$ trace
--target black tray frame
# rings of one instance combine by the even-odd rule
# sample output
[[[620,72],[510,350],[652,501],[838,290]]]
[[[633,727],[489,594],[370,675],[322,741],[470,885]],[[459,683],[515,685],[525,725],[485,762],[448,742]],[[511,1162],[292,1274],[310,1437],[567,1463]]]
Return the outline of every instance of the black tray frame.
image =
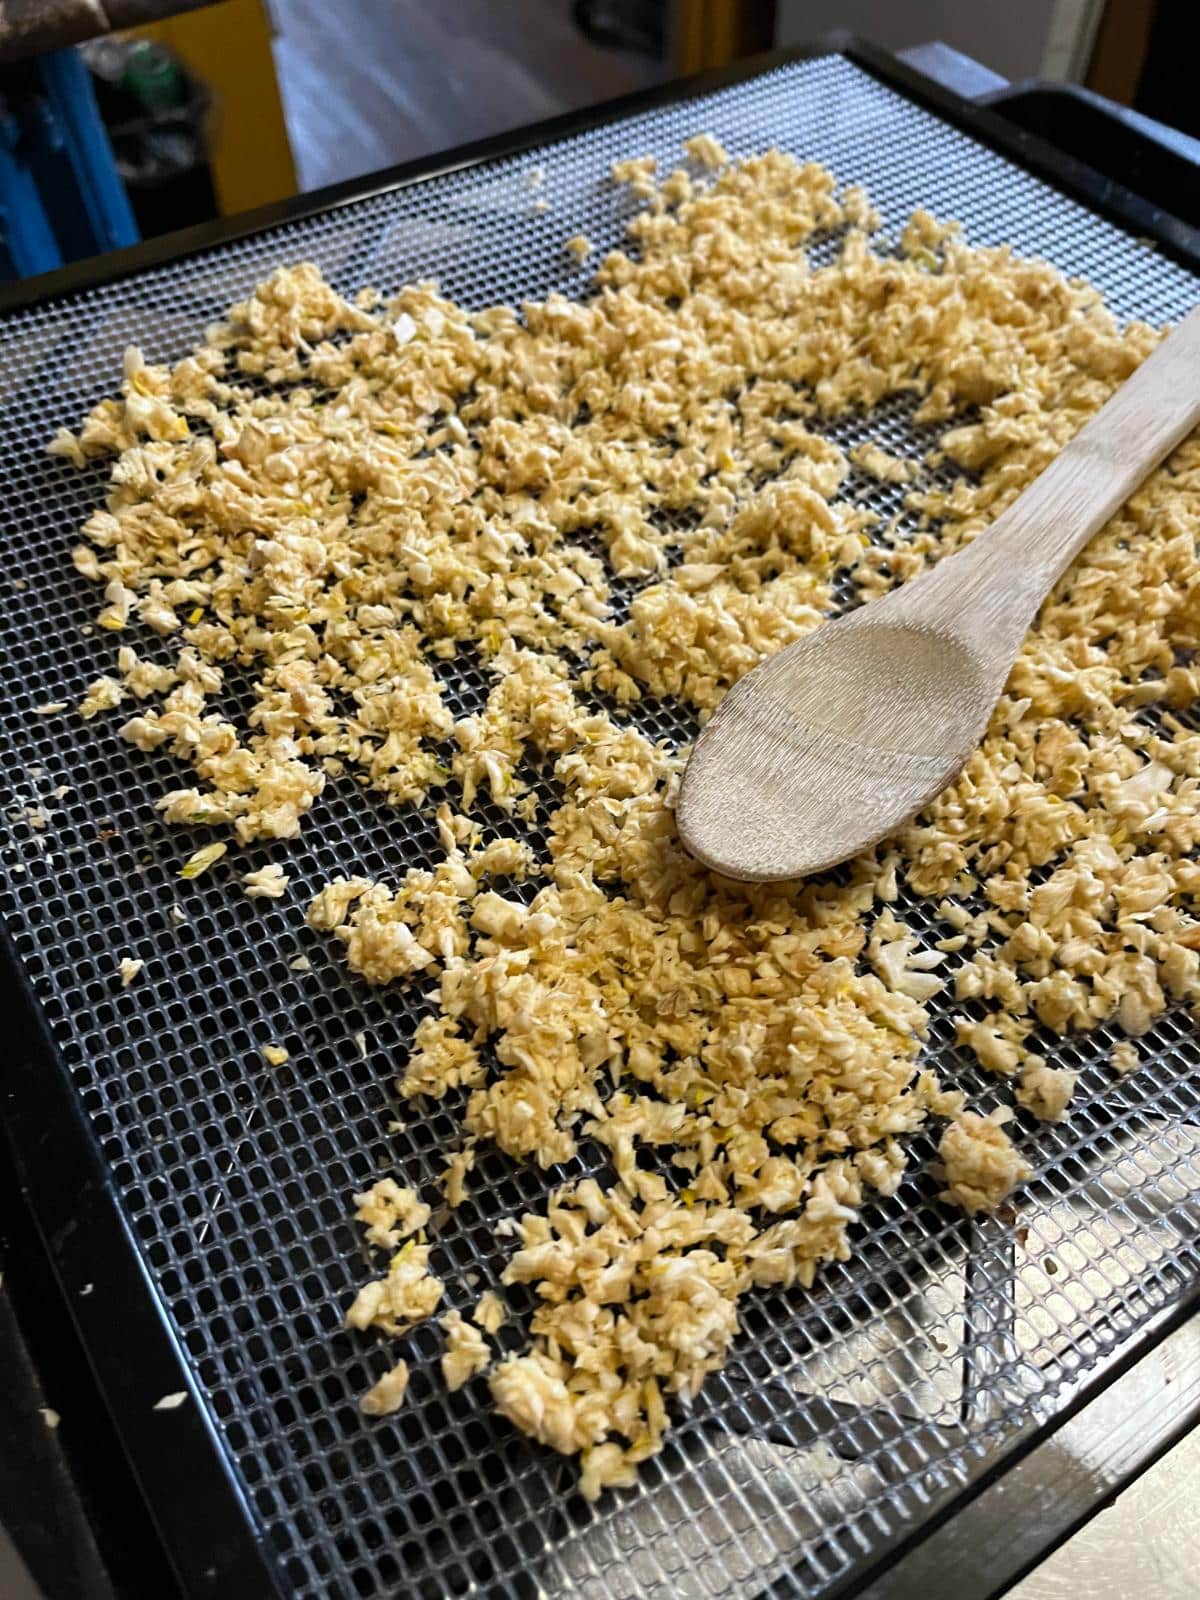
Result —
[[[70,1079],[4,927],[0,924],[0,1000],[10,1021],[12,1050],[4,1091],[0,1159],[9,1168],[9,1189],[26,1214],[9,1226],[48,1262],[61,1293],[59,1302],[38,1305],[38,1322],[69,1317],[88,1361],[99,1404],[128,1459],[144,1503],[131,1510],[131,1520],[144,1525],[147,1512],[161,1544],[145,1571],[161,1573],[164,1555],[183,1596],[254,1600],[286,1595],[274,1559],[254,1532],[250,1509],[228,1471],[202,1407],[193,1403],[166,1414],[146,1414],[143,1398],[149,1373],[162,1394],[191,1387],[184,1362],[155,1297]],[[725,68],[665,84],[328,188],[183,230],[0,288],[0,314],[106,283],[262,230],[502,157],[535,150],[559,139],[620,117],[736,85],[778,65],[835,53],[1137,236],[1153,240],[1169,257],[1200,271],[1200,231],[1048,143],[913,70],[885,51],[841,30],[801,47],[759,55]],[[1057,1428],[1123,1379],[1158,1343],[1200,1309],[1200,1281],[1185,1287],[1118,1363],[1097,1375],[1049,1422],[1022,1439],[934,1516],[888,1543],[833,1591],[841,1597],[857,1593],[1014,1466],[1041,1448]],[[1046,1554],[1103,1503],[1102,1499],[1045,1531],[1037,1554]],[[1180,1418],[1172,1417],[1158,1449],[1149,1449],[1130,1474],[1143,1470],[1180,1430]],[[80,1299],[78,1285],[95,1279],[95,1292]],[[982,1574],[978,1600],[994,1590]],[[795,1593],[783,1579],[770,1593]],[[36,1326],[30,1329],[35,1356],[40,1342]],[[153,1600],[168,1600],[156,1581]]]

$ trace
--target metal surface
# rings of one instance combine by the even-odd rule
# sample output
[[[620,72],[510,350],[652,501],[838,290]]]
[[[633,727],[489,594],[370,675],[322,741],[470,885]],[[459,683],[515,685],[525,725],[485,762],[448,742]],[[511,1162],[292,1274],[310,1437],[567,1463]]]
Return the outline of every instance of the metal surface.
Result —
[[[861,1591],[861,1600],[926,1600],[932,1593],[981,1600],[1008,1593],[1012,1580],[1025,1572],[1009,1600],[1046,1600],[1069,1593],[1077,1600],[1124,1600],[1152,1589],[1157,1600],[1191,1600],[1200,1547],[1200,1530],[1186,1513],[1200,1486],[1200,1316],[1194,1315],[1141,1358],[1122,1379],[1107,1386],[1040,1445],[982,1489],[976,1498]],[[1146,1581],[1150,1572],[1163,1582]]]
[[[988,93],[1006,88],[1009,80],[974,58],[940,41],[934,40],[898,52],[898,59],[966,99],[977,100]]]
[[[1132,1596],[1151,1593],[1159,1600],[1192,1600],[1200,1561],[1200,1531],[1194,1511],[1200,1494],[1200,1430],[1194,1429],[1060,1550],[1012,1589],[1011,1600],[1079,1600],[1083,1597]]]
[[[1076,1107],[1064,1127],[1020,1129],[1037,1171],[1018,1218],[972,1224],[941,1206],[921,1162],[896,1199],[863,1215],[855,1261],[826,1269],[813,1294],[763,1294],[750,1302],[733,1356],[632,1490],[588,1507],[574,1490],[574,1466],[522,1440],[490,1411],[482,1384],[448,1397],[435,1367],[440,1337],[427,1325],[398,1347],[415,1369],[405,1409],[383,1422],[361,1418],[356,1398],[398,1351],[341,1329],[342,1307],[371,1267],[349,1221],[351,1190],[385,1170],[430,1186],[458,1132],[453,1104],[424,1118],[398,1106],[391,1083],[425,999],[421,985],[372,993],[346,977],[334,950],[303,927],[305,900],[335,871],[387,877],[437,854],[430,813],[394,812],[355,788],[328,790],[287,861],[293,888],[282,903],[247,901],[233,876],[283,853],[254,846],[188,885],[176,873],[199,837],[158,825],[152,802],[178,779],[170,759],[137,755],[115,737],[115,721],[35,716],[42,703],[74,700],[114,656],[114,640],[82,632],[99,599],[68,563],[78,524],[102,494],[103,471],[80,476],[43,454],[45,440],[114,386],[128,341],[156,361],[181,356],[206,323],[280,261],[311,257],[345,290],[430,276],[471,306],[586,286],[560,245],[579,230],[605,249],[618,242],[630,204],[604,180],[610,160],[649,151],[671,164],[685,136],[705,128],[740,156],[777,144],[866,186],[896,228],[917,204],[960,219],[972,243],[1008,243],[1093,279],[1121,315],[1174,320],[1196,299],[1196,277],[836,55],[780,66],[687,103],[657,106],[529,153],[388,192],[10,315],[0,323],[0,576],[9,597],[0,648],[6,693],[0,751],[8,792],[0,866],[0,910],[102,1158],[158,1307],[185,1357],[191,1394],[286,1591],[296,1595],[743,1596],[762,1590],[814,1596],[845,1588],[1161,1326],[1197,1283],[1196,1193],[1200,1186],[1200,1049],[1186,1015],[1166,1016],[1145,1043],[1143,1072],[1115,1083],[1106,1068],[1108,1031],[1049,1046],[1051,1059],[1081,1071]],[[547,1177],[485,1157],[466,1205],[436,1221],[435,1264],[461,1309],[499,1276],[496,1223],[545,1197]],[[932,1025],[931,1056],[986,1105],[995,1090],[954,1047],[947,1005]],[[909,455],[916,446],[904,407],[894,406],[833,432],[843,444],[867,434]],[[844,492],[890,514],[900,495],[853,474]],[[457,669],[446,677],[456,710],[479,703],[482,675]],[[668,737],[686,724],[666,707],[638,711],[640,724]],[[115,966],[126,953],[147,959],[141,978],[122,991]],[[534,213],[527,171],[542,165],[549,211]],[[267,1040],[286,1044],[290,1061],[269,1068],[258,1052]],[[933,926],[930,906],[902,907],[915,929]]]

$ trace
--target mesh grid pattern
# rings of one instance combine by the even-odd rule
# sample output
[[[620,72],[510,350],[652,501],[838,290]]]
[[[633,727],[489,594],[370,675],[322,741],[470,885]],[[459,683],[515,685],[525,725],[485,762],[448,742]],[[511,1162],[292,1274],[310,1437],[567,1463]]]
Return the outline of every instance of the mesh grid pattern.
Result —
[[[777,145],[866,187],[894,226],[917,204],[960,219],[972,244],[1007,242],[1093,280],[1120,315],[1173,320],[1197,298],[1194,277],[835,56],[778,67],[744,84],[577,135],[539,151],[359,202],[8,317],[0,325],[0,584],[7,602],[0,643],[5,689],[0,754],[6,779],[0,905],[71,1076],[170,1325],[284,1587],[297,1596],[463,1595],[625,1597],[824,1593],[1055,1406],[1195,1277],[1200,1049],[1185,1018],[1166,1016],[1144,1045],[1142,1074],[1113,1084],[1107,1032],[1047,1046],[1051,1061],[1081,1070],[1074,1114],[1063,1128],[1021,1127],[1037,1171],[1017,1226],[968,1222],[939,1206],[920,1160],[897,1198],[864,1214],[854,1261],[826,1268],[813,1292],[753,1297],[732,1356],[632,1490],[588,1507],[576,1493],[574,1467],[523,1440],[489,1410],[480,1382],[448,1396],[435,1369],[441,1338],[427,1326],[396,1347],[341,1330],[342,1306],[372,1267],[349,1220],[349,1193],[385,1170],[428,1186],[458,1137],[457,1104],[422,1117],[400,1107],[391,1084],[430,986],[368,992],[302,922],[307,899],[336,871],[389,877],[439,856],[430,812],[392,811],[368,794],[330,786],[295,847],[234,852],[201,880],[181,884],[177,868],[203,836],[159,825],[152,806],[180,771],[168,758],[137,754],[115,737],[117,719],[35,715],[45,702],[70,702],[113,660],[114,639],[89,631],[98,596],[67,559],[79,523],[102,494],[103,471],[81,475],[43,455],[45,441],[115,386],[125,344],[137,341],[152,362],[183,356],[204,325],[281,261],[314,258],[343,291],[431,276],[470,307],[585,286],[561,241],[582,230],[603,249],[617,244],[631,204],[603,181],[612,159],[649,152],[671,164],[685,136],[709,129],[737,156]],[[486,1156],[461,1209],[434,1218],[435,1266],[462,1311],[498,1279],[497,1222],[545,1199],[547,1178]],[[362,1419],[356,1399],[401,1350],[414,1368],[406,1407],[383,1422]],[[233,875],[285,856],[293,881],[283,902],[249,902]],[[932,1062],[987,1103],[989,1091],[936,1015]],[[906,454],[916,443],[901,405],[875,414],[863,432]],[[457,664],[446,680],[456,713],[480,703],[483,677]],[[854,474],[843,491],[890,514],[899,495]],[[636,715],[656,735],[678,735],[685,722],[669,708],[646,705]],[[127,953],[147,961],[139,980],[122,991],[115,966]],[[267,1067],[258,1051],[268,1041],[289,1047],[284,1066]],[[897,907],[915,930],[932,928],[928,908]]]

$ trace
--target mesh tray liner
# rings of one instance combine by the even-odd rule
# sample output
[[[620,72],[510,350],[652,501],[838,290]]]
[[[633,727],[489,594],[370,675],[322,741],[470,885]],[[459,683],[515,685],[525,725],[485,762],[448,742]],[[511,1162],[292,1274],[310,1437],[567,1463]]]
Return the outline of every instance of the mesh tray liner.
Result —
[[[182,769],[120,743],[114,719],[34,716],[42,702],[71,701],[113,660],[115,639],[81,632],[99,600],[67,560],[79,522],[100,497],[103,471],[80,475],[43,455],[44,443],[116,384],[123,347],[136,340],[154,361],[181,357],[206,323],[282,260],[314,258],[344,291],[431,276],[470,306],[585,285],[561,241],[581,228],[602,248],[618,242],[630,204],[604,181],[611,160],[650,151],[669,164],[690,132],[712,130],[736,156],[778,145],[866,186],[893,226],[919,204],[961,219],[972,243],[1007,242],[1093,280],[1120,315],[1173,320],[1197,298],[1194,277],[834,55],[778,67],[739,85],[575,135],[547,148],[364,200],[8,317],[0,326],[0,508],[5,805],[0,902],[201,1400],[285,1588],[298,1595],[744,1596],[776,1583],[782,1593],[821,1594],[1059,1405],[1195,1277],[1193,1193],[1200,1189],[1196,1041],[1185,1016],[1161,1019],[1136,1079],[1112,1081],[1108,1030],[1052,1047],[1052,1060],[1082,1069],[1077,1105],[1064,1128],[1023,1129],[1037,1171],[1015,1228],[1001,1220],[974,1225],[940,1207],[921,1163],[897,1200],[863,1216],[855,1261],[826,1269],[813,1293],[754,1297],[732,1357],[632,1491],[587,1507],[570,1464],[525,1442],[489,1410],[481,1383],[449,1397],[435,1368],[440,1336],[427,1325],[400,1346],[415,1370],[404,1410],[386,1421],[364,1422],[356,1397],[393,1359],[386,1342],[341,1331],[341,1308],[372,1267],[348,1218],[350,1192],[383,1170],[428,1185],[457,1137],[457,1105],[423,1116],[399,1105],[391,1084],[429,986],[373,992],[345,977],[332,947],[302,925],[307,898],[335,871],[388,875],[438,856],[429,812],[392,811],[358,790],[327,789],[297,845],[235,852],[199,882],[180,884],[177,867],[202,837],[158,825],[152,805]],[[499,1274],[496,1222],[545,1198],[547,1179],[492,1156],[483,1159],[468,1202],[434,1233],[450,1304],[465,1310]],[[235,872],[284,858],[295,878],[284,902],[250,902],[236,889]],[[988,1091],[938,1015],[931,1047],[942,1068],[988,1103]],[[901,451],[917,444],[897,406],[859,430]],[[486,684],[470,666],[445,672],[456,712],[479,705]],[[853,476],[846,491],[891,513],[897,494]],[[677,735],[685,721],[666,708],[640,710],[643,727]],[[113,970],[125,953],[146,958],[143,975],[123,992]],[[287,1044],[291,1060],[273,1069],[257,1053],[267,1040]],[[916,929],[931,926],[926,906],[897,908]],[[49,826],[30,826],[28,805],[44,806]]]

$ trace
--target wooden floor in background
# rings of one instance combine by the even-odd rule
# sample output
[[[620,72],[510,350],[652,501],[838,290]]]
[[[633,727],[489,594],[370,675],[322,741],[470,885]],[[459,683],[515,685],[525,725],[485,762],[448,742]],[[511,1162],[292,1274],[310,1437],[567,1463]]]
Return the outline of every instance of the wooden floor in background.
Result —
[[[300,188],[306,191],[619,95],[658,80],[666,68],[646,58],[593,46],[574,28],[570,0],[454,0],[453,4],[433,5],[427,0],[342,0],[334,7],[325,0],[270,0],[277,74]]]

